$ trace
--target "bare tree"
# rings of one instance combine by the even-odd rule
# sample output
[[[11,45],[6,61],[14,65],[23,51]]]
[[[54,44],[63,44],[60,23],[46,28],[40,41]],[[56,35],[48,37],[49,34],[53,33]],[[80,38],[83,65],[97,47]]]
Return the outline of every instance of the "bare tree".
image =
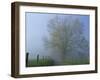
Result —
[[[48,22],[48,29],[49,37],[45,37],[44,42],[46,47],[51,49],[53,50],[57,49],[56,50],[61,53],[61,60],[64,61],[66,57],[66,54],[69,54],[70,51],[77,48],[81,48],[80,50],[84,48],[84,50],[87,49],[88,44],[83,35],[83,26],[79,19],[77,18],[65,17],[61,17],[57,16],[55,17]],[[84,43],[82,43],[82,40],[84,40]]]

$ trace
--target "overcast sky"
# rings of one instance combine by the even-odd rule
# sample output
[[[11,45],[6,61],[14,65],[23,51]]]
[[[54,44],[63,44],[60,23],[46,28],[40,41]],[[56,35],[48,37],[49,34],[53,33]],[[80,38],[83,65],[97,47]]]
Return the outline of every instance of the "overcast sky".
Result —
[[[89,16],[87,15],[73,15],[65,14],[67,15],[59,14],[54,14],[40,13],[31,13],[27,12],[25,13],[26,23],[26,37],[25,35],[26,39],[26,44],[25,42],[26,48],[26,52],[30,52],[29,53],[34,55],[32,56],[35,56],[40,53],[43,54],[45,54],[44,50],[45,52],[45,50],[43,46],[43,38],[45,35],[46,37],[48,33],[47,29],[48,29],[47,25],[49,20],[56,16],[56,15],[64,17],[65,15],[65,17],[68,16],[74,17],[78,17],[84,25],[84,35],[87,40],[89,40]]]

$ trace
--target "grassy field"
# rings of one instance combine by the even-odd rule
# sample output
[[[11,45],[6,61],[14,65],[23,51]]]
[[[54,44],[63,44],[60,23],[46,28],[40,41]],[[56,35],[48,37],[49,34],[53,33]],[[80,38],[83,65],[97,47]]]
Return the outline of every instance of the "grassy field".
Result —
[[[28,63],[29,64],[25,67],[31,67],[44,66],[54,66],[55,65],[53,60],[49,59],[39,59],[39,61],[36,60],[38,59],[32,59],[34,60],[29,60]],[[89,64],[89,61],[85,60],[65,60],[64,63],[63,61],[61,65],[78,65],[85,64]],[[59,63],[59,65],[60,65],[60,64]]]
[[[42,66],[53,66],[54,64],[53,60],[49,59],[39,59],[37,62],[37,59],[31,59],[33,60],[29,60],[28,63],[27,67],[31,67]]]
[[[66,60],[62,63],[65,65],[80,65],[85,64],[89,64],[89,60],[85,59],[84,60],[80,59],[76,60],[78,59],[75,60],[71,59],[67,60],[69,59]]]
[[[33,67],[44,66],[48,66],[61,65],[78,65],[85,64],[89,64],[89,59],[83,58],[75,58],[71,57],[73,58],[68,58],[68,57],[60,62],[60,63],[55,62],[55,60],[50,59],[52,58],[44,57],[40,58],[38,54],[37,57],[38,58],[32,59],[28,59],[28,56],[26,60],[27,64],[26,62],[26,67]]]

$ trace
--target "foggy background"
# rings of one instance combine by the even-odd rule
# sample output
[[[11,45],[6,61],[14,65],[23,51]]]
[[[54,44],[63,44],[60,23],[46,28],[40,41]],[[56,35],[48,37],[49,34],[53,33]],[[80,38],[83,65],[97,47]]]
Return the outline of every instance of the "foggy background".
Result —
[[[69,17],[77,18],[75,17],[79,18],[83,25],[84,25],[83,30],[83,34],[85,38],[85,39],[89,41],[89,16],[87,15],[77,15],[65,14],[67,15],[63,14],[53,14],[49,13],[51,14],[45,13],[35,13],[27,12],[25,13],[26,23],[25,21],[26,25],[26,30],[25,28],[26,32],[25,30],[26,35],[25,38],[26,38],[25,42],[26,52],[29,52],[29,59],[32,59],[37,57],[37,55],[38,53],[40,57],[46,56],[49,57],[54,57],[56,59],[58,58],[56,54],[51,54],[50,51],[45,48],[44,44],[43,39],[45,36],[49,36],[48,30],[48,26],[47,26],[50,19],[54,18],[55,16],[66,17],[71,18]]]

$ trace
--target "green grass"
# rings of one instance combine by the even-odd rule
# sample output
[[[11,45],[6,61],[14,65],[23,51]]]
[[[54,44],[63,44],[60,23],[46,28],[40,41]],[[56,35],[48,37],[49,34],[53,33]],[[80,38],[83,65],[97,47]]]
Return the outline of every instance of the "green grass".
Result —
[[[78,59],[74,60],[70,60],[72,59],[63,61],[63,64],[66,65],[78,65],[85,64],[89,64],[89,60],[83,59],[85,60],[80,59],[76,60]]]
[[[54,64],[53,60],[49,59],[39,59],[37,62],[37,59],[32,59],[34,60],[29,60],[28,62],[28,66],[26,67],[30,67],[43,66],[50,66],[54,65]]]
[[[36,60],[38,59],[32,59],[34,60],[29,60],[28,63],[29,64],[25,67],[32,67],[45,66],[54,66],[55,65],[53,60],[49,59],[39,59],[39,61]],[[80,59],[76,60],[68,59],[69,60],[64,60],[61,65],[78,65],[85,64],[89,64],[89,60],[84,60],[86,59],[82,60]]]

